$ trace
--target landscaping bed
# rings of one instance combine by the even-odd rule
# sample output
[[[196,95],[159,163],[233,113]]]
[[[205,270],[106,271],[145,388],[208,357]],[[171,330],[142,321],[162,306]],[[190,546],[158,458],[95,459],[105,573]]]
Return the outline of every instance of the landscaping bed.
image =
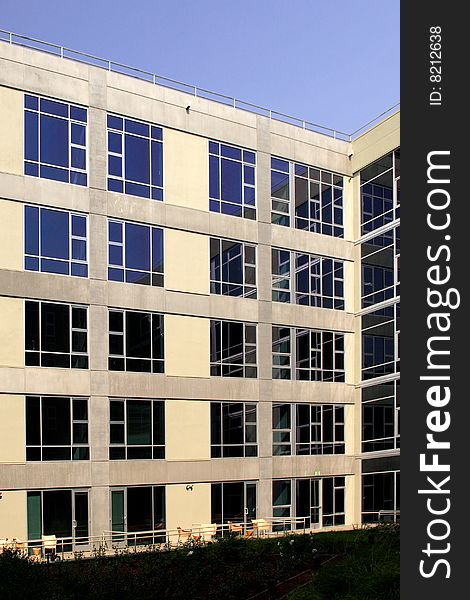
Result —
[[[394,591],[398,586],[398,557],[399,535],[397,527],[380,527],[362,530],[295,535],[279,538],[245,540],[233,537],[202,546],[188,545],[167,551],[129,552],[108,556],[54,562],[49,564],[37,564],[10,551],[0,555],[0,599],[68,600],[96,598],[101,600],[141,598],[160,600],[245,600],[260,594],[274,598],[281,598],[296,585],[303,586],[288,597],[297,600],[338,600],[398,598]],[[363,596],[350,595],[357,581],[362,582]],[[310,577],[309,573],[314,573],[312,584],[304,584]],[[389,590],[389,595],[383,595],[382,590]]]

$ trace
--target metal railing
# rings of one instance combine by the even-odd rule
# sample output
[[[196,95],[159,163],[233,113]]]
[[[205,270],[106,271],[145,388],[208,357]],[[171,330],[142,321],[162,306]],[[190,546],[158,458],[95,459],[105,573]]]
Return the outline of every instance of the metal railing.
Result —
[[[190,529],[162,529],[127,532],[108,530],[97,536],[75,537],[58,537],[51,540],[49,536],[47,541],[42,538],[21,541],[17,539],[5,540],[0,548],[0,552],[5,549],[19,552],[38,562],[60,559],[65,560],[103,556],[111,556],[129,552],[153,551],[169,551],[174,549],[213,542],[229,535],[251,538],[264,537],[281,537],[295,533],[298,534],[310,531],[307,517],[290,517],[286,518],[265,518],[257,529],[251,521],[217,524],[193,524]],[[235,526],[237,533],[233,533],[233,526]]]
[[[399,104],[393,106],[351,134],[295,117],[242,100],[190,84],[185,83],[144,70],[75,50],[59,45],[0,29],[0,40],[7,43],[41,51],[64,59],[68,59],[104,69],[110,72],[126,75],[157,85],[162,86],[221,104],[252,113],[318,133],[343,141],[350,142],[386,116],[392,114],[398,110]]]

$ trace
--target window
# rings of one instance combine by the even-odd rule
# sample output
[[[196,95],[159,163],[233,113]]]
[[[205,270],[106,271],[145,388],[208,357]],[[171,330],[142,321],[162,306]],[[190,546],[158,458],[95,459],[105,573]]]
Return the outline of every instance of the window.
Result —
[[[400,447],[399,415],[400,414],[399,391],[399,380],[382,383],[378,385],[367,386],[362,389],[362,452],[372,452],[394,449]]]
[[[394,274],[393,269],[372,265],[362,264],[362,308],[388,300],[394,297]]]
[[[400,150],[399,149],[381,158],[362,170],[360,174],[361,180],[361,205],[362,209],[361,220],[361,234],[364,235],[392,223],[399,218],[400,194]]]
[[[89,460],[88,434],[88,401],[84,398],[78,398],[47,396],[26,396],[26,461]]]
[[[297,304],[332,309],[344,309],[344,273],[343,261],[307,254],[302,254],[280,249],[272,249],[272,300],[279,302],[293,302]]]
[[[74,549],[78,550],[89,543],[89,504],[88,491],[81,489],[62,489],[58,490],[27,491],[27,532],[28,540],[41,540],[42,535],[55,535],[57,539],[57,553],[70,552]],[[40,546],[41,542],[32,544]],[[59,539],[66,537],[66,541]]]
[[[88,277],[87,250],[87,216],[59,210],[30,206],[25,206],[24,218],[25,242],[24,250],[25,254],[25,270],[37,271],[83,277]]]
[[[160,201],[163,200],[163,129],[151,124],[113,115],[107,115],[108,154],[108,190]]]
[[[164,373],[164,318],[162,314],[119,310],[109,310],[109,370],[139,372]]]
[[[211,320],[210,333],[211,363],[211,376],[257,378],[256,353],[256,325],[232,321],[227,321]]]
[[[156,286],[163,286],[164,263],[163,258],[163,229],[140,224],[109,220],[108,225],[108,280]]]
[[[242,457],[257,456],[256,408],[255,404],[211,402],[211,457],[215,458],[226,457]]]
[[[209,210],[214,212],[256,220],[256,189],[255,185],[256,171],[256,154],[252,151],[212,141],[209,141]]]
[[[388,472],[382,472],[363,474],[362,479],[363,498],[362,499],[362,519],[363,523],[367,523],[385,521],[399,521],[400,517],[400,471],[390,471]]]
[[[362,323],[362,379],[365,380],[386,375],[391,375],[400,371],[399,350],[399,316],[400,304],[396,303],[381,309],[363,315],[361,319]]]
[[[279,326],[272,326],[273,379],[292,379],[331,382],[345,382],[344,356],[344,334],[334,332],[303,329],[297,329]],[[291,341],[295,334],[295,344]]]
[[[284,226],[289,226],[322,234],[337,237],[344,237],[343,216],[343,176],[337,174],[278,158],[271,157],[271,188],[272,210],[272,223]]]
[[[273,404],[273,455],[291,455],[293,446],[297,455],[312,455],[345,454],[345,435],[344,406],[324,404]]]
[[[215,238],[210,238],[210,275],[211,293],[234,296],[241,296],[249,298],[257,298],[256,279],[256,248],[254,245]]]
[[[165,486],[161,485],[152,486],[129,487],[111,490],[111,527],[113,532],[152,532],[158,530],[164,530],[166,526],[166,511]],[[129,545],[164,543],[166,539],[164,534],[146,534],[141,537],[129,535],[127,540]],[[123,536],[115,535],[113,539],[118,540]]]
[[[25,135],[24,156],[24,171],[27,175],[87,186],[87,158],[86,154],[87,120],[87,109],[76,105],[31,95],[25,95],[24,128]]]
[[[30,301],[26,300],[25,305],[25,366],[74,368],[88,369],[87,335],[87,307],[47,302]]]
[[[123,459],[161,459],[165,457],[164,401],[139,399],[110,399],[110,441],[109,456],[110,460]]]
[[[273,480],[273,517],[279,520],[278,529],[282,529],[282,520],[296,518],[296,528],[301,529],[305,528],[314,529],[336,525],[343,525],[345,521],[345,477],[323,477],[325,478]]]
[[[211,483],[211,522],[221,524],[231,521],[237,523],[247,523],[252,519],[256,519],[257,509],[257,487],[255,482],[236,481],[234,482]]]

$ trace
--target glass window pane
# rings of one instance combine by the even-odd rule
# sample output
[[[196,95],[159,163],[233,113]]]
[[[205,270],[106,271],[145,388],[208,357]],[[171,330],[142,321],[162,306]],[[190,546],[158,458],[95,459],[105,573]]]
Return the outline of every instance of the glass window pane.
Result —
[[[69,214],[66,212],[46,209],[42,209],[40,217],[41,221],[41,255],[50,258],[59,258],[69,260]]]
[[[69,152],[68,121],[44,115],[41,115],[40,120],[41,133],[40,138],[40,162],[56,166],[69,167],[69,162],[68,158]]]

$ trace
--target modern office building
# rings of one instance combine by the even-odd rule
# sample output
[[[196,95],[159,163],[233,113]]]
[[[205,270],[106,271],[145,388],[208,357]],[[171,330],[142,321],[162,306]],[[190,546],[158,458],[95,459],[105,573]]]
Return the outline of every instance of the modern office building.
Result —
[[[287,118],[141,73],[48,47],[28,48],[5,36],[0,55],[0,538],[31,540],[46,534],[84,538],[110,531],[142,531],[275,517],[305,517],[311,529],[399,518],[399,343],[399,113],[392,113],[352,138]]]

